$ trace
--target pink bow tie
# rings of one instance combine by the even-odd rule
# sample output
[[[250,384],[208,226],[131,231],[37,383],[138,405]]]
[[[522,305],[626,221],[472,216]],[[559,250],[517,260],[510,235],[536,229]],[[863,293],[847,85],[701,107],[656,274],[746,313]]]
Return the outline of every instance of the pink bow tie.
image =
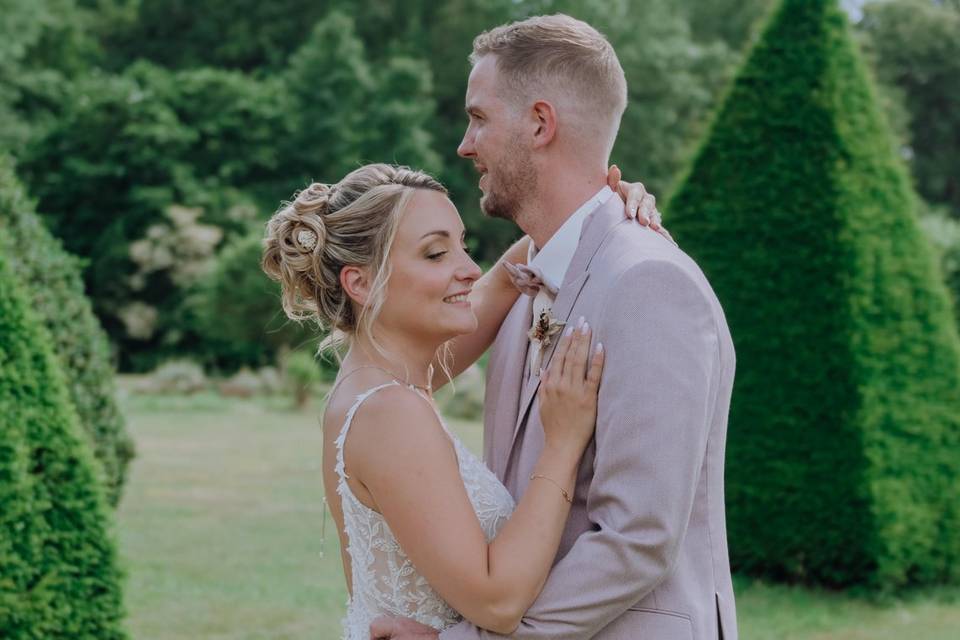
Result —
[[[537,267],[524,264],[512,264],[508,262],[503,263],[515,287],[522,293],[530,296],[535,297],[541,288],[545,287],[547,291],[551,296],[555,297],[558,291],[556,287],[552,287],[546,283],[541,270]]]

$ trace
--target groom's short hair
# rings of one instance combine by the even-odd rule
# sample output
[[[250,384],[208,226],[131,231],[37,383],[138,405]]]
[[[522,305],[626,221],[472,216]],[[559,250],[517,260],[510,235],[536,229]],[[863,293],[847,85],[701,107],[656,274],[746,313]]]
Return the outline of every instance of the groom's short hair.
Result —
[[[601,33],[587,23],[563,14],[536,16],[494,28],[476,36],[469,62],[474,65],[485,55],[494,55],[505,98],[515,103],[544,96],[565,105],[574,115],[587,143],[598,140],[605,142],[605,154],[609,156],[627,101],[627,89],[624,71],[612,46]]]

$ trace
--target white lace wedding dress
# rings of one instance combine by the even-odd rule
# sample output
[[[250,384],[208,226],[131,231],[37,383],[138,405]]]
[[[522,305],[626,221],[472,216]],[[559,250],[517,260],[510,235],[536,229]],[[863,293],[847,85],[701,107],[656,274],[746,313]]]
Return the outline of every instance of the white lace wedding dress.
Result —
[[[369,624],[379,615],[392,615],[410,618],[438,629],[445,629],[462,619],[427,583],[417,571],[401,548],[383,517],[360,502],[349,487],[344,465],[343,446],[356,411],[365,400],[377,391],[392,386],[407,386],[395,381],[372,388],[359,395],[348,412],[336,443],[336,471],[339,478],[337,491],[340,495],[352,569],[352,594],[343,624],[345,640],[369,640]],[[464,485],[488,541],[493,539],[514,510],[514,501],[506,489],[493,473],[450,432],[438,413],[438,418],[454,445]],[[409,389],[423,396],[414,386]]]

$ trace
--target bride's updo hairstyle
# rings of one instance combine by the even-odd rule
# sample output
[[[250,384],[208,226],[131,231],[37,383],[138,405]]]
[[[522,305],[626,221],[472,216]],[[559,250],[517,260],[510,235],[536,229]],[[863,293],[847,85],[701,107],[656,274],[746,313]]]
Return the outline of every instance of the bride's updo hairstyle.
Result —
[[[281,284],[282,306],[287,316],[295,321],[312,320],[332,333],[321,343],[321,349],[341,344],[359,333],[373,339],[371,329],[384,300],[385,287],[390,275],[388,258],[403,209],[416,189],[427,189],[447,194],[446,189],[436,180],[425,173],[404,167],[385,164],[370,164],[354,170],[337,183],[330,185],[315,183],[295,194],[292,202],[284,203],[267,223],[261,265],[267,275]],[[375,276],[367,304],[362,307],[356,306],[341,286],[340,273],[345,265],[370,267]]]

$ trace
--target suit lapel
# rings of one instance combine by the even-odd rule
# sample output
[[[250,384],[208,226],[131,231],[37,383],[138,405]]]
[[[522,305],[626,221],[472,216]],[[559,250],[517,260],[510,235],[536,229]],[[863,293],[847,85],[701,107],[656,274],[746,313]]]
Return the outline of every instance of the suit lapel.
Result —
[[[573,308],[589,276],[589,264],[609,231],[618,223],[624,220],[623,212],[624,204],[619,196],[613,196],[585,220],[578,245],[552,308],[551,315],[556,319],[569,323]],[[540,377],[532,374],[525,385],[520,400],[519,410],[507,454],[511,452],[517,437],[540,383]],[[542,358],[542,366],[545,370],[551,361],[559,339],[555,339]]]
[[[532,300],[531,296],[521,295],[517,302],[518,307],[511,313],[501,329],[501,334],[498,338],[496,348],[506,350],[502,358],[498,358],[500,365],[496,371],[491,371],[491,377],[496,378],[495,385],[488,379],[488,388],[496,388],[497,394],[485,408],[485,415],[490,416],[490,420],[485,431],[485,452],[488,465],[498,478],[503,482],[513,437],[512,423],[516,420],[516,409],[519,405],[521,396],[528,344],[527,332],[532,322]]]

